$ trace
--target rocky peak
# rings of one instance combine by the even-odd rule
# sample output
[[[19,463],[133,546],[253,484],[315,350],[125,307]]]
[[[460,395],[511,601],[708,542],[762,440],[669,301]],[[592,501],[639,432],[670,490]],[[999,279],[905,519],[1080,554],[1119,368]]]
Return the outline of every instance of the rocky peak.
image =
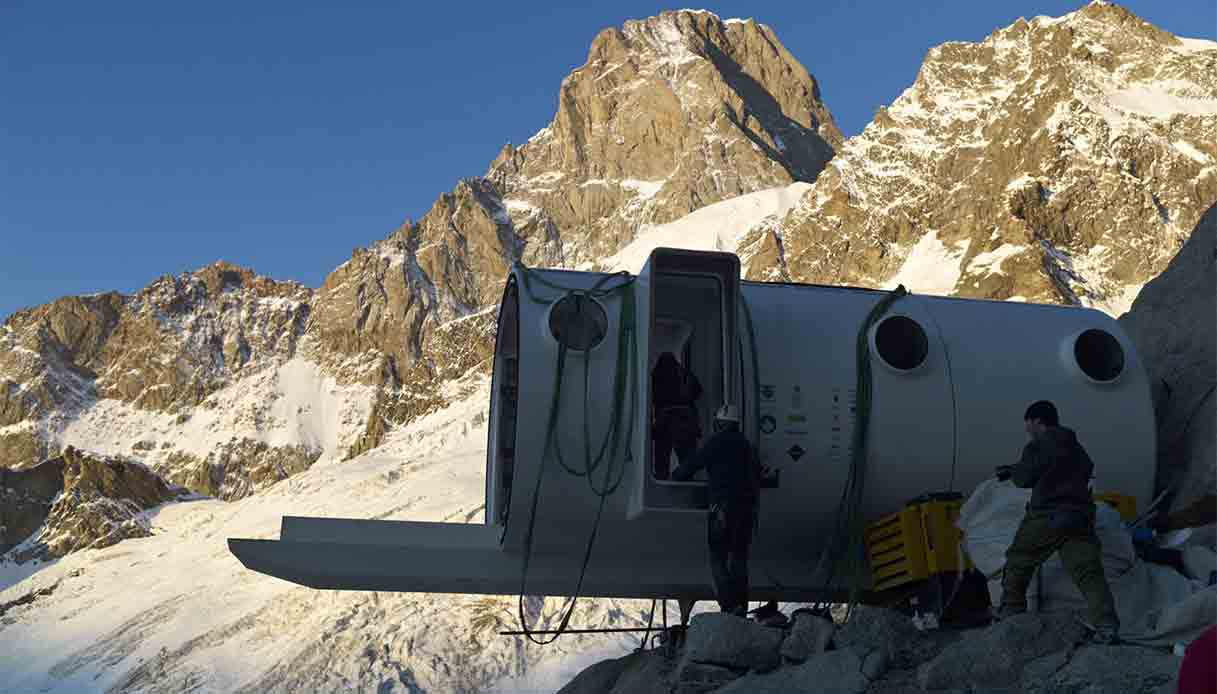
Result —
[[[0,471],[4,489],[0,491],[0,554],[19,563],[33,559],[52,559],[82,549],[107,547],[127,538],[149,536],[150,528],[143,511],[185,494],[185,490],[170,486],[148,468],[134,461],[94,456],[68,446],[60,456],[23,471]]]
[[[593,41],[586,63],[562,81],[556,118],[521,147],[506,146],[487,173],[525,244],[524,259],[544,265],[593,263],[612,254],[632,238],[639,225],[669,222],[709,203],[798,180],[813,181],[842,139],[811,75],[780,43],[771,29],[752,21],[722,20],[710,12],[680,10],[603,30]]]
[[[311,291],[294,282],[276,282],[239,267],[221,262],[177,277],[165,276],[129,297],[113,292],[91,296],[67,297],[37,308],[13,314],[0,328],[0,466],[22,467],[56,453],[65,429],[99,402],[120,403],[136,411],[181,411],[198,405],[211,393],[233,382],[236,378],[292,358],[310,315]],[[126,442],[125,447],[133,446],[142,432]]]
[[[1217,148],[1210,133],[1217,131],[1217,42],[1178,38],[1149,25],[1122,8],[1102,2],[1062,17],[1021,20],[978,43],[951,42],[930,50],[913,85],[845,146],[781,226],[788,277],[795,280],[881,285],[903,281],[916,291],[977,297],[1085,304],[1121,314],[1141,286],[1164,268],[1204,210],[1217,196]]]
[[[619,250],[644,226],[676,219],[697,208],[744,193],[815,178],[842,139],[820,97],[816,82],[779,42],[771,29],[751,21],[723,20],[706,11],[669,12],[602,31],[592,42],[587,61],[561,82],[555,119],[522,146],[505,145],[483,178],[463,180],[416,222],[408,222],[385,240],[356,253],[327,279],[316,299],[309,336],[317,337],[317,358],[341,369],[346,379],[395,387],[407,382],[419,387],[449,365],[439,355],[454,349],[431,337],[439,326],[494,309],[503,279],[514,260],[541,266],[590,267]],[[476,361],[465,349],[461,362]]]

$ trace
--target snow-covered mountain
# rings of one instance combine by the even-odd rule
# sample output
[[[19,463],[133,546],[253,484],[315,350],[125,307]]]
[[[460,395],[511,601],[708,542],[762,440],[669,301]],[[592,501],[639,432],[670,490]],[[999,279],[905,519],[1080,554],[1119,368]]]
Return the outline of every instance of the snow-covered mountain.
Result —
[[[753,271],[761,278],[775,271],[790,280],[877,286],[905,282],[910,290],[973,297],[1091,305],[1116,315],[1125,312],[1142,285],[1163,270],[1217,194],[1217,42],[1176,37],[1107,2],[1094,2],[1062,18],[1021,19],[978,43],[947,43],[930,50],[913,85],[842,148],[803,199],[778,226],[755,230],[751,236],[776,235],[777,264]]]
[[[316,592],[245,571],[227,552],[225,537],[274,537],[282,514],[481,521],[487,369],[501,285],[511,263],[635,271],[659,245],[736,251],[748,278],[908,286],[914,291],[1096,305],[1117,314],[1170,258],[1217,192],[1217,43],[1173,37],[1110,5],[1095,3],[1063,18],[1020,21],[977,44],[950,43],[931,50],[914,85],[857,137],[843,142],[811,76],[764,25],[696,11],[667,12],[599,33],[583,65],[562,82],[555,119],[526,143],[503,148],[483,177],[463,180],[423,215],[338,266],[318,289],[268,279],[224,263],[160,280],[134,295],[69,297],[14,315],[0,327],[0,468],[25,469],[70,447],[140,467],[206,497],[144,509],[164,496],[121,505],[131,531],[119,544],[61,555],[72,543],[54,543],[50,561],[0,562],[0,689],[44,691],[286,691],[290,690],[475,691],[532,687],[569,671],[574,654],[627,648],[631,639],[567,638],[545,651],[494,634],[514,622],[514,599]],[[647,602],[582,602],[573,622],[587,626],[641,623]],[[21,501],[46,516],[57,503],[53,493]],[[541,623],[557,609],[531,604]]]
[[[481,522],[488,380],[478,376],[449,386],[452,405],[393,432],[381,448],[350,461],[326,460],[256,495],[233,501],[202,499],[163,505],[144,513],[152,534],[103,549],[75,553],[48,564],[0,564],[0,690],[16,692],[140,691],[294,692],[298,691],[483,692],[502,679],[522,676],[543,664],[584,650],[627,649],[630,640],[569,637],[544,650],[496,633],[515,626],[515,598],[314,591],[245,570],[227,550],[226,537],[275,537],[281,515],[358,516],[386,519]],[[649,602],[583,601],[574,618],[579,625],[644,624]],[[529,602],[530,614],[542,625],[556,614],[561,601],[549,600],[542,615],[539,600]]]

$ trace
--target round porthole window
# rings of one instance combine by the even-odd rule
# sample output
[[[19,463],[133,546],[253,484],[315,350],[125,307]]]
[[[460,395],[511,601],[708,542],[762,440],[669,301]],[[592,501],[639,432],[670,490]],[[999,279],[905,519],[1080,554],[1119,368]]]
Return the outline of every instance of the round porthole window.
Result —
[[[897,370],[906,371],[914,369],[924,363],[928,355],[929,345],[927,336],[923,328],[914,320],[905,316],[893,316],[882,320],[875,333],[875,345],[880,356],[886,364]]]
[[[1125,358],[1123,350],[1118,340],[1108,332],[1098,329],[1088,329],[1080,334],[1074,342],[1074,357],[1080,369],[1093,380],[1101,382],[1109,382],[1117,379],[1124,370]]]
[[[600,303],[593,298],[580,294],[570,294],[557,301],[550,309],[548,322],[550,331],[555,340],[570,350],[585,351],[593,348],[602,342],[607,332],[607,315]]]

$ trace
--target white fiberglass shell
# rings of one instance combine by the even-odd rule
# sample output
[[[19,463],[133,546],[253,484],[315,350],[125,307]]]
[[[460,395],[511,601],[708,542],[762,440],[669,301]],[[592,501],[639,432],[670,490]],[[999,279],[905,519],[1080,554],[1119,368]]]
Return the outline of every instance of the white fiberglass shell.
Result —
[[[698,407],[703,424],[722,401],[737,405],[765,463],[778,472],[763,492],[750,569],[754,599],[810,600],[845,586],[824,586],[813,570],[833,530],[850,463],[858,331],[885,292],[823,286],[738,282],[738,261],[728,254],[657,250],[640,277],[516,268],[507,282],[496,350],[488,445],[486,526],[358,521],[285,520],[283,542],[234,541],[234,551],[252,568],[317,587],[454,592],[513,593],[519,589],[523,550],[531,530],[530,593],[571,594],[596,517],[606,474],[621,475],[620,487],[606,497],[584,585],[584,595],[712,598],[705,562],[705,482],[680,483],[653,479],[649,374],[658,350],[672,351],[695,372],[707,391]],[[1051,399],[1096,463],[1095,491],[1131,494],[1145,507],[1153,486],[1155,427],[1144,367],[1118,323],[1100,312],[1080,308],[909,295],[895,301],[867,334],[873,391],[863,516],[872,521],[926,492],[969,492],[999,465],[1015,462],[1026,441],[1022,413],[1035,400]],[[560,328],[575,347],[566,351],[555,439],[568,469],[545,453],[557,372],[556,306],[570,291],[622,289],[582,300],[573,310],[587,320]],[[576,474],[597,458],[617,413],[621,447],[611,456],[611,436],[590,480]],[[623,341],[621,315],[629,301],[635,308]],[[615,405],[617,388],[625,392],[619,414]],[[393,545],[393,557],[380,557],[382,546]]]

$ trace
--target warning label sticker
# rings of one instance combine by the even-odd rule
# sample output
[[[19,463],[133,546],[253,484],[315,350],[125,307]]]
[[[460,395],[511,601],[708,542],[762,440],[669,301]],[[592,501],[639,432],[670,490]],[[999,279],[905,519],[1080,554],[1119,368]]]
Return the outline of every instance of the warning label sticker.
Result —
[[[761,433],[766,434],[772,434],[776,429],[777,424],[776,419],[772,414],[763,414],[760,419],[759,426]]]

